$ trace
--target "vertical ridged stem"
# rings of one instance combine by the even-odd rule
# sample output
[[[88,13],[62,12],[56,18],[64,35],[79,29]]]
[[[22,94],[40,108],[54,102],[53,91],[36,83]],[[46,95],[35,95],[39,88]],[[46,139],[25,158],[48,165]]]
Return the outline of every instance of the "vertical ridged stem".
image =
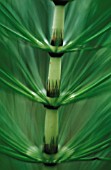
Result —
[[[46,108],[46,112],[45,123],[45,142],[44,140],[45,144],[45,152],[48,154],[52,154],[57,153],[58,147],[57,148],[58,133],[58,109],[50,109]]]
[[[58,108],[48,107],[46,107],[45,126],[45,131],[44,129],[45,134],[44,139],[44,152],[48,154],[54,154],[58,152]],[[61,73],[61,56],[64,54],[50,53],[49,52],[50,58],[49,71],[48,75],[47,92],[48,99],[51,101],[52,100],[55,98],[59,97],[60,93],[60,89]],[[63,44],[63,40],[64,22],[64,8],[66,7],[59,5],[55,5],[54,15],[53,20],[52,32],[51,41],[51,45],[56,46],[62,46]]]
[[[60,5],[56,5],[55,8],[54,12],[54,16],[52,30],[51,44],[54,46],[62,46],[63,42],[63,38],[64,24],[64,13],[65,7]]]
[[[60,93],[60,86],[61,72],[61,58],[58,58],[50,57],[49,70],[48,77],[47,92],[47,96],[52,97],[58,97]]]

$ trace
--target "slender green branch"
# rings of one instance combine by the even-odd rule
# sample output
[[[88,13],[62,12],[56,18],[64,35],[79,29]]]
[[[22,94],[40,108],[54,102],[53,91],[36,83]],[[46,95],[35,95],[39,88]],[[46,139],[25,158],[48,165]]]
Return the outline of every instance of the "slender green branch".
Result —
[[[60,92],[60,85],[61,71],[61,58],[56,58],[50,57],[49,71],[48,78],[47,92],[47,96],[52,97],[58,97]]]
[[[48,107],[46,109],[45,125],[45,129],[44,148],[44,152],[48,154],[54,154],[58,152],[58,131],[58,108]],[[49,53],[50,57],[49,71],[48,76],[47,90],[47,94],[49,101],[52,101],[58,97],[59,97],[60,93],[60,89],[61,71],[61,58],[63,54],[64,53],[57,54],[56,52],[54,53]],[[51,41],[51,45],[55,47],[62,46],[63,44],[63,40],[64,34],[63,36],[64,28],[64,15],[65,7],[61,5],[55,5],[54,15],[53,19],[52,34]]]
[[[45,152],[49,154],[51,154],[56,153],[58,148],[57,147],[58,130],[58,109],[50,109],[46,108],[46,112],[45,125]]]

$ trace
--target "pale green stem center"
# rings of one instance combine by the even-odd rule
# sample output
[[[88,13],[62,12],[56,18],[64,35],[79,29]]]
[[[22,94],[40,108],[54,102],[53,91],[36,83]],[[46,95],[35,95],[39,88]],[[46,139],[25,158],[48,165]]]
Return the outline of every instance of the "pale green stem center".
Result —
[[[61,58],[56,58],[50,57],[49,71],[48,78],[48,91],[51,93],[55,93],[59,91],[60,85],[61,71]]]
[[[51,141],[56,144],[58,136],[58,108],[57,110],[47,109],[46,110],[45,125],[45,142],[46,144],[50,144],[51,142]]]
[[[63,6],[58,6],[60,5],[56,6],[55,7],[54,16],[52,29],[64,30],[64,11],[65,7]]]

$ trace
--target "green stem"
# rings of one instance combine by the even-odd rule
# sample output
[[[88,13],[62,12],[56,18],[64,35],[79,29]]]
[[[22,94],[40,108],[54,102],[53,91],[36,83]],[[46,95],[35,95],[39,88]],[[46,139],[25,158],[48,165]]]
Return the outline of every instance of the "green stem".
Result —
[[[56,109],[52,107],[53,108],[50,107],[46,108],[45,125],[45,135],[44,148],[44,152],[48,154],[52,154],[57,153],[58,149],[58,140],[57,142],[58,136],[58,108]],[[61,70],[61,58],[56,58],[50,57],[50,63],[49,67],[48,82],[47,91],[47,95],[50,101],[56,98],[57,97],[59,97],[60,91],[60,86]]]
[[[48,78],[47,92],[47,96],[52,97],[58,97],[60,93],[60,86],[61,72],[61,58],[56,58],[50,57],[49,71]]]
[[[45,134],[44,143],[44,152],[47,154],[54,154],[58,152],[58,108],[56,108],[56,109],[50,106],[47,106],[46,108],[45,125],[44,136]],[[60,93],[60,89],[61,71],[61,56],[64,54],[57,55],[59,54],[54,53],[50,53],[50,60],[48,78],[47,91],[47,95],[50,101],[55,99],[55,98],[59,97]],[[65,7],[61,5],[55,5],[55,8],[53,22],[52,31],[51,44],[54,46],[59,46],[63,45],[63,39],[64,21],[64,11]]]
[[[58,136],[58,109],[50,109],[46,108],[45,124],[45,139],[44,143],[45,141],[45,145],[44,147],[45,153],[50,154],[58,153],[57,152],[58,148],[57,144]]]
[[[63,30],[64,28],[64,9],[65,7],[60,5],[56,5],[55,7],[54,16],[53,23],[53,27],[51,28],[55,29],[59,29]]]
[[[52,33],[51,44],[54,46],[62,46],[63,42],[63,38],[64,24],[64,19],[65,7],[60,5],[55,5],[54,15],[53,20]]]

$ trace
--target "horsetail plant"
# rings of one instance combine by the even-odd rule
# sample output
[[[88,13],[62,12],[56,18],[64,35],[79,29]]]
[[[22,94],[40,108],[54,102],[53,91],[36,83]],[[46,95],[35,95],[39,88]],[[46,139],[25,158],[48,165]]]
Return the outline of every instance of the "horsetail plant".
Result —
[[[45,140],[44,151],[49,154],[53,154],[58,152],[58,133],[59,129],[58,124],[58,107],[56,107],[46,106],[46,110],[45,129]],[[55,98],[59,97],[60,93],[60,89],[61,73],[61,58],[63,54],[61,52],[60,54],[54,53],[49,53],[50,57],[49,70],[48,78],[47,91],[47,95],[50,101],[53,100],[55,100]],[[56,47],[58,46],[62,46],[63,45],[64,29],[64,19],[65,7],[65,3],[61,2],[61,0],[59,1],[54,1],[55,5],[52,29],[51,44],[52,45]]]
[[[26,165],[29,170],[34,169],[41,168],[38,162],[48,166],[54,166],[59,169],[75,169],[85,170],[89,169],[98,170],[102,170],[106,164],[102,161],[111,161],[111,102],[111,51],[110,47],[111,37],[110,33],[111,27],[111,4],[110,0],[103,2],[99,0],[52,0],[40,0],[42,1],[30,0],[19,1],[15,0],[0,0],[0,45],[1,49],[0,56],[0,153],[2,154],[1,161],[8,159],[3,157],[3,154],[13,158],[13,167],[16,158],[18,160],[17,165],[21,164],[19,161],[32,164],[21,165],[24,169]],[[0,162],[2,166],[2,170],[6,169],[5,164]],[[63,162],[71,162],[64,168]],[[75,161],[81,161],[78,165]],[[34,167],[34,163],[37,163],[37,167]],[[87,161],[87,163],[82,164],[83,161]],[[7,165],[9,170],[11,168]],[[47,167],[42,168],[47,169]]]

